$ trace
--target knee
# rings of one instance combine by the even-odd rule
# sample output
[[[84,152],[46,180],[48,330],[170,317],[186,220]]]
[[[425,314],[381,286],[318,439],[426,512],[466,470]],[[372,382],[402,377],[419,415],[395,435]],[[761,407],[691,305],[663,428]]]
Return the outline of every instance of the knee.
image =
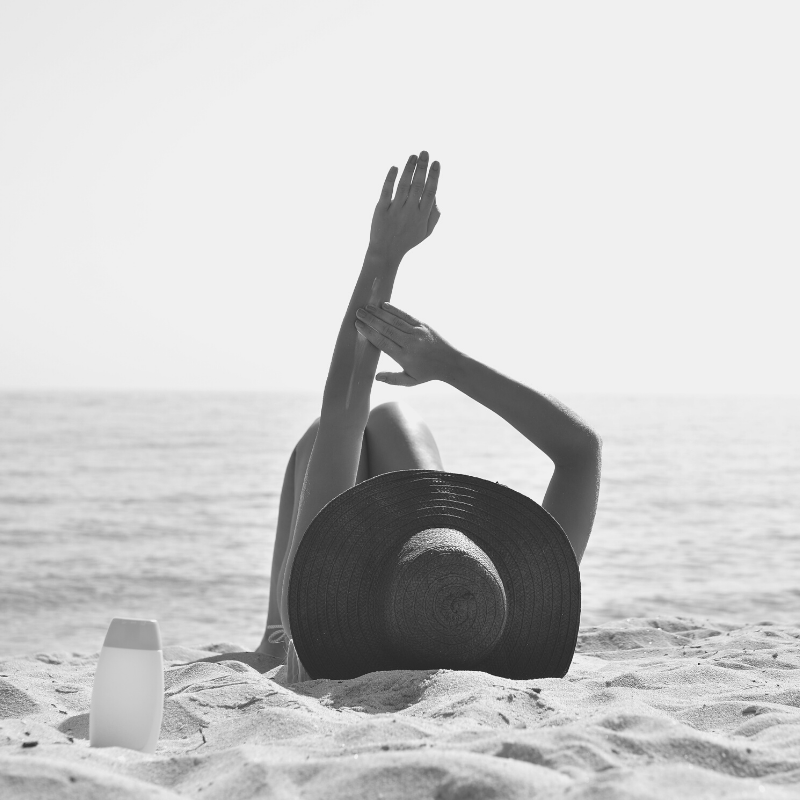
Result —
[[[376,420],[397,420],[403,417],[411,416],[413,412],[411,408],[405,402],[397,401],[387,401],[372,408],[369,415],[369,421]]]
[[[380,404],[371,410],[367,428],[369,447],[370,476],[393,471],[412,469],[434,469],[443,470],[441,458],[432,433],[418,412],[408,404],[395,401]]]
[[[316,438],[320,422],[320,417],[317,417],[310,425],[304,434],[300,438],[296,446],[296,452],[300,452],[304,449],[310,449]]]
[[[394,431],[401,431],[409,435],[425,427],[424,421],[417,411],[406,402],[394,401],[389,401],[374,407],[370,412],[367,429],[375,433]]]

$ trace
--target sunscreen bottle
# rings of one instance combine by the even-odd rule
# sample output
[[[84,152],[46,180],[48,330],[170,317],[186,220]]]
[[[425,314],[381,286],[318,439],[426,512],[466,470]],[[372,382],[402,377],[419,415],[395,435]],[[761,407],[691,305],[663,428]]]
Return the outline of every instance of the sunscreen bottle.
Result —
[[[94,679],[90,715],[90,747],[118,746],[153,754],[159,738],[163,714],[164,694],[164,671],[161,639],[157,620],[113,618],[104,641]]]

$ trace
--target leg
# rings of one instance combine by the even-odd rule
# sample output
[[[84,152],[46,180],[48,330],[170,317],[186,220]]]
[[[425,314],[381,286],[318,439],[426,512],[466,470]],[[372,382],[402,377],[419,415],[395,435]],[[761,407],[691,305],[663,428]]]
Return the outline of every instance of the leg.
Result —
[[[394,401],[379,405],[371,410],[366,431],[369,469],[369,478],[388,472],[412,469],[423,469],[444,471],[440,454],[432,432],[416,410],[405,404]]]
[[[289,541],[289,533],[293,519],[293,508],[297,447],[295,447],[289,459],[285,473],[280,501],[273,552],[271,575],[279,576]],[[278,613],[279,593],[279,580],[271,580],[267,624],[263,639],[256,651],[285,658],[285,649],[282,635],[283,631]]]
[[[387,472],[409,469],[427,469],[444,470],[439,451],[432,433],[418,413],[409,406],[396,402],[388,402],[375,407],[371,410],[366,428],[356,482]],[[284,657],[287,643],[283,641],[279,610],[280,587],[285,579],[285,554],[296,519],[300,493],[319,423],[318,417],[301,438],[292,454],[285,474],[273,554],[267,629],[257,651]]]
[[[296,520],[300,494],[319,425],[319,416],[301,437],[291,455],[285,473],[280,502],[272,559],[268,613],[266,629],[260,644],[255,651],[285,658],[288,643],[285,639],[279,613],[280,590],[285,578],[285,557]],[[357,483],[369,477],[368,472],[366,438],[365,433],[357,475]]]

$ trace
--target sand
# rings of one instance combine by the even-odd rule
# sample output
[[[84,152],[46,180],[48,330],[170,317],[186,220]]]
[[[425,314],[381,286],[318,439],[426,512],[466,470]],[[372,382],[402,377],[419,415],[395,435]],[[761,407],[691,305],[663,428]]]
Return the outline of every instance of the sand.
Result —
[[[89,748],[89,712],[94,672],[99,654],[42,653],[0,660],[0,798],[19,798],[225,798],[357,798],[467,800],[486,798],[796,798],[800,796],[800,626],[763,622],[739,626],[683,617],[629,619],[581,629],[578,650],[566,678],[512,681],[476,671],[380,671],[347,681],[317,680],[285,686],[285,668],[255,654],[230,656],[246,649],[234,644],[165,647],[165,707],[160,739],[155,755],[122,748]]]

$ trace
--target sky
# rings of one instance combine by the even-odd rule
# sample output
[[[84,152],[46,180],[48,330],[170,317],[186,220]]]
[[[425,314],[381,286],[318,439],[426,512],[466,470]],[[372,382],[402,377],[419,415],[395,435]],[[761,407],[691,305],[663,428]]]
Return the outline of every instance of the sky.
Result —
[[[0,17],[0,390],[322,391],[341,322],[366,253],[372,214],[388,169],[423,149],[442,164],[437,204],[443,214],[432,236],[404,257],[391,302],[432,326],[457,349],[542,392],[800,395],[797,361],[800,182],[800,4],[793,2],[493,2],[489,4],[339,0],[151,2],[3,0]],[[387,398],[413,390],[376,384]],[[377,370],[401,371],[385,354]]]

